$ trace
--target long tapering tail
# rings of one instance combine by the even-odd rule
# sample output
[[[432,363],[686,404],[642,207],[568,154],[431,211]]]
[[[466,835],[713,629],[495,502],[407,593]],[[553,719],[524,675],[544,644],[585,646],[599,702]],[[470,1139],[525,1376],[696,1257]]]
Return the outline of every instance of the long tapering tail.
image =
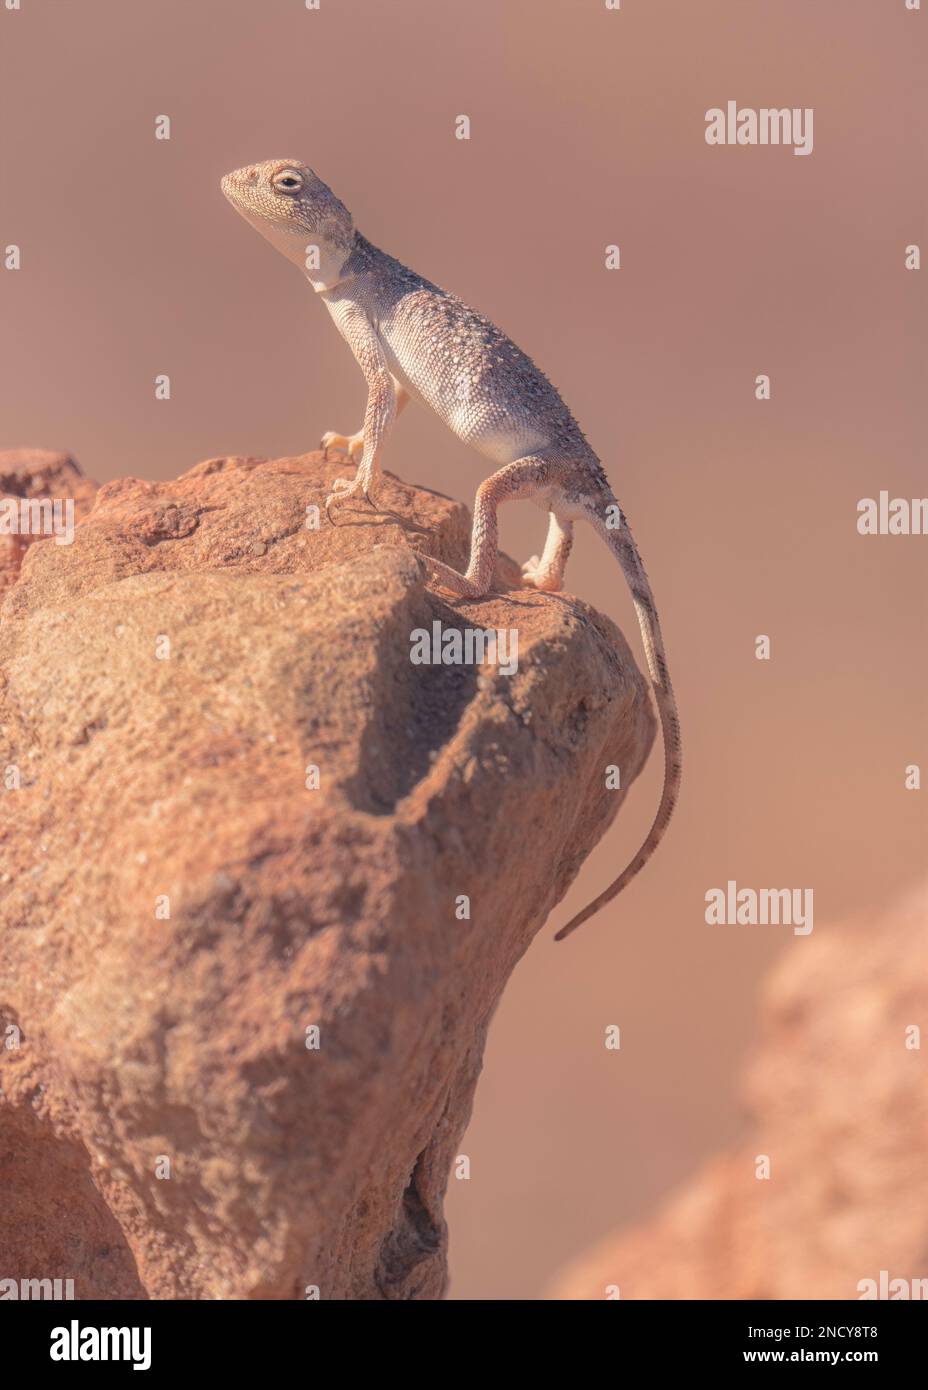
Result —
[[[682,744],[676,703],[668,672],[664,647],[654,599],[643,565],[625,518],[611,492],[605,492],[605,499],[589,504],[588,519],[618,559],[631,592],[638,618],[650,677],[660,718],[665,763],[662,795],[654,821],[639,851],[620,875],[593,901],[556,933],[555,940],[563,940],[621,892],[646,864],[660,843],[677,803],[682,773]],[[607,524],[606,516],[617,523],[614,529]]]

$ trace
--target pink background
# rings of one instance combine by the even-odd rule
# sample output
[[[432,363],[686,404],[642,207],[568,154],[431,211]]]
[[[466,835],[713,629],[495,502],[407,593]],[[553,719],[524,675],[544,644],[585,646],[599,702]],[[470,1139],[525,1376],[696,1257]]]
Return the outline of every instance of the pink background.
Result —
[[[637,846],[658,802],[661,760],[654,756],[621,817],[515,975],[494,1024],[473,1122],[464,1142],[473,1178],[450,1184],[453,1297],[534,1298],[564,1261],[614,1225],[635,1220],[739,1130],[738,1076],[754,1036],[757,984],[777,952],[804,950],[786,928],[706,927],[704,892],[723,883],[814,888],[816,933],[857,908],[874,914],[919,877],[926,844],[925,794],[903,790],[904,765],[925,763],[926,537],[859,538],[855,523],[859,497],[925,494],[925,274],[903,269],[907,243],[925,246],[925,13],[906,12],[902,0],[625,0],[617,13],[595,0],[326,0],[312,13],[297,0],[24,1],[21,13],[0,10],[0,244],[21,244],[24,269],[0,274],[2,444],[68,448],[94,477],[173,477],[202,458],[230,453],[276,456],[314,449],[324,429],[357,429],[365,396],[359,372],[309,288],[223,201],[219,175],[246,162],[290,154],[309,161],[343,199],[368,237],[495,318],[552,376],[598,451],[636,532],[658,598],[684,726],[685,796],[661,854],[623,897],[565,946],[551,945],[552,929],[600,889]],[[389,446],[387,468],[469,501],[488,466],[424,413],[410,407]],[[731,99],[743,105],[814,107],[814,153],[705,145],[705,110]],[[641,654],[629,598],[606,551],[583,532],[568,571],[568,586],[614,616]],[[544,518],[524,502],[504,513],[503,544],[521,561],[540,546]],[[154,401],[154,376],[171,374],[171,403]],[[622,1052],[604,1050],[603,1028],[621,1025]],[[754,377],[771,374],[772,401],[754,400]],[[754,660],[756,634],[771,635],[773,660]],[[154,140],[155,115],[171,115],[171,142]],[[604,247],[621,245],[622,270],[604,270]],[[459,113],[473,121],[469,143],[452,135]]]

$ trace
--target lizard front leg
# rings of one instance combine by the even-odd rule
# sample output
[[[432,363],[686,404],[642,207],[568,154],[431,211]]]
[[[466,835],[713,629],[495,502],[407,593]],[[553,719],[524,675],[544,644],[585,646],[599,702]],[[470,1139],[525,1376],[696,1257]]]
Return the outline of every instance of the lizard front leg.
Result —
[[[360,462],[364,445],[364,428],[349,436],[330,431],[323,434],[319,445],[327,459],[329,449],[347,452],[353,461]],[[395,395],[396,406],[394,419],[398,419],[409,399],[408,393],[396,378],[392,377]]]
[[[360,494],[373,506],[372,490],[381,473],[380,460],[381,452],[397,412],[395,381],[388,369],[385,354],[374,326],[363,311],[355,304],[347,303],[333,317],[351,349],[365,377],[368,388],[368,399],[362,431],[362,454],[354,480],[336,479],[325,505],[327,517],[332,521],[331,510],[333,503]]]
[[[371,376],[368,380],[368,401],[362,433],[363,447],[361,459],[354,479],[337,478],[333,484],[333,490],[325,502],[326,516],[332,521],[331,509],[332,503],[360,494],[371,506],[375,506],[372,494],[375,481],[381,476],[380,454],[396,412],[394,388],[389,374]]]

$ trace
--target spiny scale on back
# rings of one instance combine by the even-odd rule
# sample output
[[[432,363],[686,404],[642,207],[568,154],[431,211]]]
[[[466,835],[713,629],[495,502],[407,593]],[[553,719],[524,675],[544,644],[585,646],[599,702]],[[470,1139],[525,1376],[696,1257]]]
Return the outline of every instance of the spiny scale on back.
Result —
[[[676,802],[682,773],[679,723],[654,599],[638,551],[599,461],[556,389],[534,362],[490,320],[370,243],[355,227],[348,209],[309,167],[295,160],[273,160],[239,169],[222,179],[223,193],[248,222],[302,270],[355,355],[367,383],[368,399],[362,428],[348,436],[331,431],[323,435],[323,447],[345,450],[359,465],[354,480],[337,479],[325,510],[359,495],[372,504],[384,445],[395,420],[411,395],[432,408],[456,435],[499,465],[476,494],[469,566],[463,575],[428,556],[420,557],[432,580],[456,595],[478,599],[491,588],[497,556],[497,509],[503,501],[529,497],[549,512],[549,530],[543,553],[523,565],[524,584],[542,590],[560,589],[577,519],[588,522],[609,547],[624,572],[635,605],[663,733],[665,774],[660,806],[646,840],[627,868],[600,896],[556,935],[561,940],[613,897],[642,869],[662,838]]]

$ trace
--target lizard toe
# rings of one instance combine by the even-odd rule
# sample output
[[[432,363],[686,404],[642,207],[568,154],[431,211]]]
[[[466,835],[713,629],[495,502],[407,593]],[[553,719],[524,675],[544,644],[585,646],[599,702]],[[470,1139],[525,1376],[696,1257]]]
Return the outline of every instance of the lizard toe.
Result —
[[[320,446],[326,456],[330,450],[348,454],[353,462],[358,462],[363,454],[364,447],[363,433],[348,436],[332,431],[328,431],[321,437]]]
[[[336,502],[341,502],[353,496],[362,495],[366,500],[371,501],[365,486],[356,479],[336,478],[333,482],[332,491],[327,498],[324,505],[327,518],[334,524],[332,519],[331,508]]]

